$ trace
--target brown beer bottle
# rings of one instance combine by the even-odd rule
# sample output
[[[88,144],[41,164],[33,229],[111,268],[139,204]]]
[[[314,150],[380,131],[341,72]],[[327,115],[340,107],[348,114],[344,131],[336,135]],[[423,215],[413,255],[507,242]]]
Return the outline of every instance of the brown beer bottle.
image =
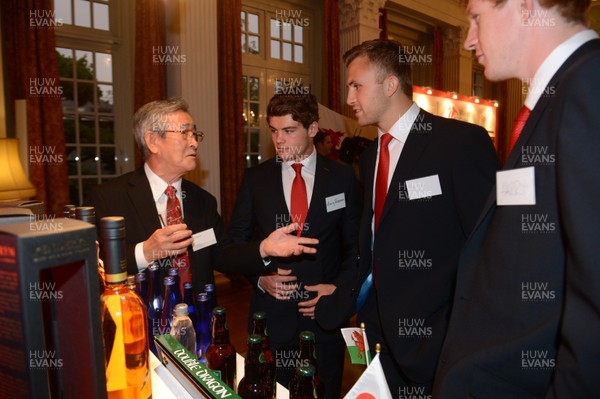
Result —
[[[300,366],[296,368],[295,374],[292,378],[289,385],[289,399],[319,399],[324,397],[318,391],[315,382],[315,369],[311,364],[304,366]]]
[[[276,389],[276,364],[274,354],[270,347],[266,319],[266,312],[255,312],[253,315],[253,334],[259,334],[261,337],[261,346],[264,357],[266,372],[265,378],[268,379],[273,387],[274,393]]]
[[[314,369],[314,378],[313,378],[315,387],[319,396],[317,397],[324,397],[324,387],[318,375],[317,369],[318,371],[316,351],[315,336],[313,332],[309,331],[302,331],[299,336],[300,340],[300,364],[303,366],[308,365],[312,365]]]
[[[226,317],[226,310],[222,307],[216,307],[214,310],[212,336],[212,340],[206,352],[207,366],[210,370],[216,371],[221,380],[231,388],[235,390],[236,370],[236,351],[234,347],[230,342],[229,337],[229,332]]]
[[[238,386],[238,395],[245,399],[273,399],[273,386],[271,382],[267,377],[268,370],[266,368],[265,356],[262,350],[262,337],[258,334],[250,334],[247,340],[248,348],[244,366],[245,374]]]

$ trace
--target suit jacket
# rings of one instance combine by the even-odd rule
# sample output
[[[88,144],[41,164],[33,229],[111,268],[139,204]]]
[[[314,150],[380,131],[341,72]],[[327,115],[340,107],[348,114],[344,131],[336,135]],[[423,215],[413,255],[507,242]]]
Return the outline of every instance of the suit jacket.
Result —
[[[436,116],[421,110],[412,126],[393,174],[377,231],[372,238],[373,190],[377,149],[377,143],[372,144],[363,154],[360,161],[361,178],[365,188],[365,202],[360,231],[360,253],[362,278],[366,277],[374,263],[376,281],[376,292],[380,315],[380,327],[391,355],[407,379],[416,383],[431,384],[449,317],[459,252],[475,223],[493,184],[494,174],[498,167],[497,158],[492,142],[484,129],[475,125]],[[437,176],[442,194],[430,196],[432,188],[419,179]],[[375,302],[369,300],[359,313],[359,319],[372,313]],[[407,193],[407,185],[415,188],[416,197]]]
[[[308,325],[314,324],[314,320],[301,315],[298,311],[297,303],[309,299],[308,292],[303,290],[302,286],[323,283],[335,284],[337,288],[333,295],[321,297],[316,307],[316,321],[323,330],[335,330],[349,318],[352,313],[356,294],[355,286],[358,276],[357,247],[359,208],[358,192],[353,170],[340,163],[317,155],[314,187],[302,235],[319,239],[316,255],[304,255],[273,260],[268,270],[275,271],[277,267],[291,269],[301,287],[291,301],[277,300],[256,288],[253,293],[250,311],[266,311],[271,342],[297,341],[298,333]],[[245,242],[253,237],[262,239],[274,230],[292,223],[283,192],[281,164],[274,158],[246,171],[234,209],[232,220],[228,232],[235,242]],[[345,201],[345,206],[335,210],[327,208],[326,201],[341,193]],[[312,328],[318,340],[327,338],[319,336],[319,331]]]
[[[143,167],[93,188],[85,201],[86,205],[95,207],[97,221],[106,216],[121,216],[125,218],[126,228],[126,247],[128,274],[134,274],[138,272],[135,257],[135,245],[149,238],[161,225],[149,183]],[[205,283],[214,283],[213,267],[224,272],[231,272],[230,267],[237,269],[239,265],[231,255],[232,251],[228,249],[232,243],[226,234],[217,210],[216,198],[193,183],[184,179],[182,183],[182,204],[186,224],[193,234],[212,229],[217,240],[217,244],[194,251],[190,245],[188,249],[192,271],[193,288],[196,293],[203,292]],[[257,243],[251,243],[247,245],[237,245],[235,250],[248,261],[242,265],[251,272],[254,267],[263,269]],[[163,269],[169,266],[168,258],[156,261]]]
[[[497,206],[495,188],[461,257],[454,308],[436,379],[434,398],[597,398],[600,387],[598,360],[600,356],[600,244],[597,233],[600,222],[600,209],[596,201],[600,196],[600,156],[600,114],[596,99],[600,86],[600,40],[592,40],[578,49],[558,70],[533,110],[503,169],[534,167],[536,205]]]

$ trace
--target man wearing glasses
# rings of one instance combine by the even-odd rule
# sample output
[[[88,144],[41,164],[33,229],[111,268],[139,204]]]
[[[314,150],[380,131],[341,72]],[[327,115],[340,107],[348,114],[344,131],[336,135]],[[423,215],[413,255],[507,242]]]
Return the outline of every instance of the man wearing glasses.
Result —
[[[256,273],[265,266],[261,258],[315,252],[314,248],[304,246],[318,241],[287,234],[295,230],[294,224],[275,231],[263,241],[244,244],[232,244],[225,232],[217,208],[216,198],[195,184],[181,177],[196,168],[198,143],[202,141],[204,134],[196,130],[194,120],[188,112],[188,105],[183,99],[175,98],[170,100],[153,101],[141,107],[133,116],[134,136],[145,160],[143,167],[93,188],[85,202],[95,207],[97,219],[107,216],[124,216],[126,224],[128,275],[145,269],[152,263],[158,264],[163,271],[172,267],[179,268],[180,284],[191,281],[196,293],[202,292],[205,283],[214,283],[213,268],[226,272],[230,271],[225,268],[235,266],[238,273],[240,268],[229,256],[233,252],[245,254],[238,259],[245,259],[243,267],[250,273]],[[231,251],[231,245],[235,245],[235,251]]]

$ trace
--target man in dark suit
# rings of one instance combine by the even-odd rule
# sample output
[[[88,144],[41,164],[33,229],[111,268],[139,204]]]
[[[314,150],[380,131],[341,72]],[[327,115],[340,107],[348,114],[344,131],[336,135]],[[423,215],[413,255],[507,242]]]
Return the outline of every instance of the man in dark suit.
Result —
[[[95,208],[97,220],[105,216],[124,216],[126,224],[126,249],[129,275],[146,269],[149,264],[158,263],[164,275],[177,256],[188,252],[192,282],[195,293],[203,292],[205,283],[214,283],[213,268],[228,273],[232,267],[239,271],[241,265],[245,272],[256,272],[264,269],[262,258],[266,256],[299,254],[305,251],[312,253],[315,248],[305,247],[304,243],[313,244],[314,240],[296,237],[287,233],[294,230],[294,226],[287,226],[275,231],[262,242],[255,241],[246,245],[235,245],[235,251],[231,249],[232,242],[227,236],[218,213],[216,199],[210,194],[193,183],[181,178],[185,173],[195,169],[197,162],[197,147],[204,134],[197,131],[186,102],[180,98],[151,102],[140,108],[134,116],[134,137],[146,160],[143,167],[93,188],[85,202]],[[168,196],[166,191],[169,186],[174,187],[179,206],[182,210],[184,223],[168,224]],[[231,256],[233,252],[242,254],[245,261],[236,263],[236,258]]]
[[[367,336],[372,348],[376,342],[382,344],[381,361],[392,396],[413,397],[430,394],[433,379],[450,312],[459,252],[474,225],[491,187],[497,166],[497,160],[493,145],[486,131],[478,126],[433,115],[419,108],[412,100],[411,65],[402,62],[403,49],[398,42],[390,40],[372,40],[350,49],[344,56],[348,74],[348,103],[353,109],[360,125],[377,124],[379,139],[362,153],[360,164],[360,174],[365,193],[359,240],[362,278],[366,280],[361,290],[358,321],[365,321]]]
[[[517,78],[528,84],[524,115],[530,114],[521,131],[513,129],[516,142],[501,172],[497,176],[496,184],[461,257],[453,310],[436,377],[434,398],[597,398],[600,391],[600,255],[598,233],[600,210],[596,200],[600,197],[600,114],[597,99],[600,88],[600,41],[596,32],[586,29],[586,13],[590,0],[526,1],[508,0],[502,1],[470,0],[467,9],[470,26],[464,48],[474,51],[489,80]]]
[[[269,267],[273,274],[257,276],[251,302],[251,312],[266,311],[269,336],[276,357],[278,381],[285,385],[297,364],[299,333],[307,329],[315,334],[318,373],[324,385],[326,398],[339,398],[344,358],[344,345],[339,328],[347,322],[353,311],[358,273],[357,260],[357,244],[359,209],[357,187],[352,169],[340,163],[318,155],[313,144],[313,138],[318,132],[318,104],[313,94],[293,96],[274,96],[267,107],[267,118],[277,156],[246,171],[235,206],[232,220],[228,233],[236,242],[244,242],[253,238],[261,239],[282,225],[294,222],[301,224],[300,235],[319,239],[317,254],[271,259]],[[305,211],[297,211],[297,201],[305,201]],[[298,196],[296,190],[298,183],[305,190]]]

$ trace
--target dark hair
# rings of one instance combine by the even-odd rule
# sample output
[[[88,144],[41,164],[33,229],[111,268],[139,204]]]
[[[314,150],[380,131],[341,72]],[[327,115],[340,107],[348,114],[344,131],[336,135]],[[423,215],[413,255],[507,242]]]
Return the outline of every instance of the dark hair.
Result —
[[[330,134],[331,133],[320,130],[319,130],[313,139],[313,144],[314,142],[315,146],[319,143],[324,143],[326,137],[330,136]]]
[[[271,117],[291,115],[293,120],[299,122],[307,129],[314,122],[319,120],[318,102],[313,94],[309,93],[308,94],[294,95],[276,95],[272,97],[267,107],[267,122],[269,122]]]
[[[585,25],[587,24],[587,12],[591,4],[591,0],[538,0],[541,6],[548,9],[557,6],[560,13],[567,21],[581,23]],[[508,0],[489,0],[497,6],[504,4]]]
[[[383,82],[384,79],[390,75],[394,75],[399,79],[402,92],[409,98],[412,98],[412,71],[409,62],[400,62],[404,55],[404,50],[401,44],[395,40],[381,39],[377,39],[364,42],[348,50],[343,56],[346,67],[358,57],[363,56],[367,57],[370,62],[378,68],[379,83]]]

